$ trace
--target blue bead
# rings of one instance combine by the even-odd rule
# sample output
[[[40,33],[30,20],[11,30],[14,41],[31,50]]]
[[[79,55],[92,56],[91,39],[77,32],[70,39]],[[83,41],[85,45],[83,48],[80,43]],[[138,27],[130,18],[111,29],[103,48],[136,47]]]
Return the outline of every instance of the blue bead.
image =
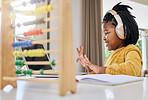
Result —
[[[31,0],[30,3],[33,4],[34,4],[34,0]]]
[[[32,41],[29,41],[28,44],[28,46],[33,46]]]
[[[13,47],[16,47],[16,45],[14,41],[12,44]]]
[[[10,6],[7,8],[11,11],[13,11],[13,7],[11,6]]]
[[[34,0],[34,3],[38,3],[38,0]]]
[[[40,0],[43,2],[45,2],[45,0]]]
[[[21,41],[21,45],[20,46],[24,47],[25,46],[25,42],[23,41]]]
[[[40,3],[40,0],[36,0],[36,3]]]
[[[18,42],[16,42],[16,46],[19,47],[20,45],[20,43]]]
[[[24,41],[24,45],[27,46],[28,46],[28,41]]]
[[[25,6],[28,4],[25,2],[23,2],[22,5]]]

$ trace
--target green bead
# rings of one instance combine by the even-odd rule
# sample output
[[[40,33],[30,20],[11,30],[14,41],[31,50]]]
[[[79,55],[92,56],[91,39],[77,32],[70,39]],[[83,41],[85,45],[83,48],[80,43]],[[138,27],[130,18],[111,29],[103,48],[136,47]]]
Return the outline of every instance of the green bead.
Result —
[[[24,66],[24,62],[26,61],[21,61],[20,64],[22,66]]]
[[[45,70],[43,69],[41,69],[40,72],[41,75],[44,75],[43,71]]]
[[[18,63],[21,63],[17,60],[15,63],[15,65],[21,65]]]
[[[26,75],[27,73],[27,71],[25,70],[23,70],[23,74]]]
[[[16,74],[21,74],[21,70],[16,70]]]
[[[54,59],[51,63],[51,66],[55,66],[55,61]]]
[[[27,71],[27,72],[28,75],[32,75],[32,71],[34,70],[30,69]]]

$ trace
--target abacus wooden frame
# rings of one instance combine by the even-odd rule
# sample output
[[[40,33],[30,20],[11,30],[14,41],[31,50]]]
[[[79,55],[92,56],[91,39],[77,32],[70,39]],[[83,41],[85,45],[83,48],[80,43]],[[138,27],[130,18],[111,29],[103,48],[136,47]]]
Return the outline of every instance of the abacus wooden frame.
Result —
[[[48,81],[43,80],[39,79],[39,80],[34,79],[26,80],[28,79],[24,79],[22,80],[28,81],[41,82],[58,83],[59,85],[59,94],[60,96],[64,96],[68,90],[69,91],[72,93],[75,93],[76,91],[75,71],[73,48],[73,42],[72,23],[72,19],[71,4],[71,0],[59,0],[59,8],[60,12],[59,19],[60,23],[59,28],[59,62],[58,60],[59,68],[59,77],[57,81],[52,80]],[[1,51],[0,60],[0,89],[3,89],[6,85],[10,84],[14,87],[16,88],[17,86],[16,80],[21,80],[16,77],[15,70],[15,58],[12,53],[13,53],[14,49],[12,46],[13,40],[14,42],[14,37],[10,35],[12,34],[14,30],[10,28],[11,23],[11,19],[9,19],[10,12],[8,9],[9,6],[12,1],[15,1],[13,0],[2,0],[2,14],[1,41],[1,48],[0,53]]]

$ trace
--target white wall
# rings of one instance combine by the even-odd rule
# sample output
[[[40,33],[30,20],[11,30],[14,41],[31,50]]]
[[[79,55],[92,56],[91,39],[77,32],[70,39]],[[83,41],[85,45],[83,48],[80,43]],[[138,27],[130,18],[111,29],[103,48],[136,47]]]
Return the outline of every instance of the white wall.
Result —
[[[82,0],[72,0],[72,18],[73,22],[72,20],[73,24],[73,31],[74,45],[74,50],[75,60],[78,56],[76,51],[76,47],[78,47],[81,43],[82,45]],[[76,72],[80,72],[82,68],[80,64],[81,63],[76,63]]]
[[[82,26],[81,28],[82,24],[81,26],[82,22],[81,23],[82,19],[82,0],[72,0],[72,16],[73,30],[74,50],[75,59],[76,59],[78,55],[77,55],[76,51],[76,47],[80,46],[78,45],[81,44],[82,44]],[[58,25],[58,21],[51,21],[50,26],[51,28],[59,26]],[[50,38],[58,38],[58,32],[51,32],[50,34]],[[77,73],[80,72],[82,67],[81,68],[80,63],[75,63],[76,67],[76,71]],[[58,44],[56,43],[51,43],[50,46],[51,49],[58,49],[57,46],[58,48]],[[51,17],[58,16],[59,11],[57,10],[59,9],[54,9],[57,11],[52,12],[50,16]],[[50,54],[51,59],[58,59],[58,55],[52,54]],[[58,0],[51,0],[51,4],[55,5],[58,4]],[[55,66],[55,70],[58,70],[58,67]]]
[[[148,6],[142,4],[127,0],[103,0],[103,16],[108,10],[112,9],[112,7],[116,4],[121,1],[123,3],[121,4],[126,4],[131,6],[133,9],[134,10],[130,10],[135,17],[136,15],[136,20],[138,24],[139,28],[148,29],[148,23],[147,25],[148,21],[147,19],[148,17],[148,12],[147,14],[148,8]]]

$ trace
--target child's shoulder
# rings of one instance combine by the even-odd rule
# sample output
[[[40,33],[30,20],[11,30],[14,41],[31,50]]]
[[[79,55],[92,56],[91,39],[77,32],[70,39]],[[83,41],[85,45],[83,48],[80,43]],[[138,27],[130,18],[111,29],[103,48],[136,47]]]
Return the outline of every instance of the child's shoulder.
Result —
[[[140,53],[140,51],[137,46],[133,45],[134,44],[130,44],[128,45],[124,48],[124,50],[127,54],[128,53],[131,51],[136,51],[136,52]]]
[[[125,49],[128,50],[139,50],[138,47],[132,44],[130,44],[126,46]]]

